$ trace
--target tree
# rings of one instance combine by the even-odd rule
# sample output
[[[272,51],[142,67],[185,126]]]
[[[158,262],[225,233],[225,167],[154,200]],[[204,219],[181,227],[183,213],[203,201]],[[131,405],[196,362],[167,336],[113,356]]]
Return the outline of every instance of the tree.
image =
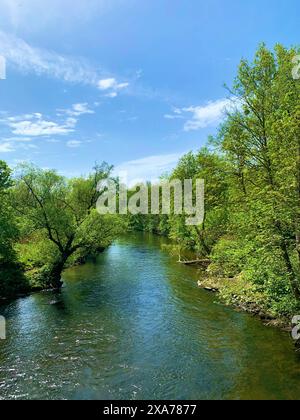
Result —
[[[182,181],[189,178],[196,182],[196,179],[204,179],[205,183],[205,214],[203,223],[198,226],[186,226],[186,215],[180,216],[172,215],[170,222],[170,236],[181,246],[181,250],[187,250],[192,251],[201,257],[209,257],[213,247],[221,236],[226,232],[228,215],[227,208],[227,165],[225,159],[206,148],[202,148],[200,151],[194,154],[190,153],[186,155],[181,159],[171,175],[171,179],[178,179]]]
[[[7,261],[11,258],[13,251],[13,244],[15,237],[16,239],[17,232],[12,219],[10,209],[9,210],[8,192],[9,186],[10,188],[12,184],[11,177],[11,172],[6,163],[0,160],[0,228],[0,260],[3,262]]]
[[[96,203],[100,193],[97,192],[97,186],[100,181],[108,178],[112,172],[112,167],[104,163],[95,167],[93,173],[86,178],[77,178],[69,180],[50,170],[45,171],[31,166],[22,167],[18,176],[14,194],[14,199],[19,217],[19,222],[24,238],[38,238],[46,243],[52,251],[51,261],[45,272],[45,287],[59,289],[62,285],[61,276],[62,272],[70,258],[83,258],[90,254],[94,254],[101,249],[105,248],[114,240],[121,229],[121,224],[116,215],[100,216],[96,209]]]
[[[287,50],[278,45],[273,53],[263,45],[259,48],[253,64],[243,60],[240,66],[238,75],[231,93],[237,98],[240,108],[237,112],[231,114],[223,128],[220,136],[221,146],[231,166],[231,188],[233,229],[239,236],[252,242],[264,257],[266,262],[273,255],[277,256],[277,266],[283,264],[290,287],[296,299],[300,301],[300,285],[299,281],[300,263],[300,141],[299,108],[300,84],[292,78],[293,57],[297,54],[295,50]],[[274,289],[274,281],[276,270],[270,275],[270,264],[262,263],[265,270],[264,278],[265,286]],[[256,253],[258,262],[260,256]]]
[[[18,238],[18,230],[14,219],[13,208],[10,204],[11,187],[12,187],[11,171],[5,162],[0,161],[0,297],[11,297],[17,293],[24,292],[29,288],[23,275],[22,268],[18,262],[15,250],[15,244]]]

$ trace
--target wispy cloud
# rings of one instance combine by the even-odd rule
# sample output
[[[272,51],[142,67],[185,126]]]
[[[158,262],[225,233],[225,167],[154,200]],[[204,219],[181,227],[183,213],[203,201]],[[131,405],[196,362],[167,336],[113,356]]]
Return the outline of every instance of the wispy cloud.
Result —
[[[76,140],[71,140],[67,142],[67,147],[72,148],[78,148],[82,145],[82,141]]]
[[[173,114],[165,114],[164,117],[166,119],[174,120],[177,119],[184,119],[184,116],[181,114],[183,113],[181,109],[179,108],[173,108],[172,113]]]
[[[165,119],[174,120],[179,119],[183,119],[184,117],[182,115],[172,114],[165,114],[164,117]]]
[[[62,23],[67,26],[78,27],[81,23],[85,23],[89,20],[101,17],[102,14],[114,7],[119,7],[125,0],[90,0],[87,2],[80,0],[28,0],[24,1],[16,0],[0,0],[1,15],[0,16],[0,22],[7,27],[14,29],[26,28],[30,25],[32,31],[44,30],[47,25],[55,28]]]
[[[115,98],[119,95],[118,94],[117,92],[111,92],[106,94],[103,96],[110,98]]]
[[[204,105],[198,106],[192,106],[173,110],[173,114],[169,114],[165,115],[165,118],[170,119],[185,119],[184,131],[194,131],[212,126],[218,125],[225,117],[227,112],[232,111],[240,105],[235,99],[231,98],[225,98],[214,101],[210,101]]]
[[[71,109],[59,109],[58,111],[58,115],[66,114],[67,115],[71,117],[78,117],[82,115],[90,114],[94,114],[95,112],[94,110],[90,109],[88,103],[78,103],[72,105]]]
[[[0,55],[4,56],[8,63],[24,73],[34,73],[38,75],[44,75],[71,83],[75,83],[93,86],[101,90],[110,90],[113,92],[117,92],[129,86],[129,82],[118,82],[115,78],[103,79],[104,70],[100,70],[96,69],[85,60],[81,58],[75,58],[62,55],[43,49],[34,47],[30,45],[23,40],[0,30]]]
[[[11,153],[21,149],[26,151],[34,149],[38,149],[38,146],[29,142],[30,141],[23,142],[18,138],[11,138],[9,139],[5,139],[1,142],[0,143],[0,153]]]
[[[142,97],[151,100],[161,100],[168,103],[176,98],[168,92],[163,92],[151,87],[144,86],[140,82],[142,71],[138,70],[127,80],[119,76],[113,75],[101,66],[94,66],[87,60],[81,57],[74,57],[61,54],[31,45],[24,40],[0,29],[0,54],[6,58],[8,70],[11,67],[24,74],[35,74],[39,76],[45,76],[72,84],[78,84],[93,87],[102,93],[102,96],[111,99],[115,98],[121,93],[131,96]],[[0,1],[0,11],[1,9],[1,0]]]
[[[11,137],[7,138],[4,138],[3,141],[9,142],[26,143],[32,142],[32,138],[28,137]]]
[[[227,108],[231,105],[231,100],[226,99],[222,99],[214,102],[209,102],[206,106],[201,106],[191,107],[183,109],[183,111],[192,114],[192,119],[188,120],[185,125],[184,128],[185,131],[189,131],[198,130],[210,126],[219,124],[224,117],[226,113]]]
[[[133,185],[139,182],[144,182],[149,181],[156,182],[162,174],[171,171],[176,165],[178,161],[182,155],[182,153],[173,153],[175,154],[170,154],[150,156],[146,157],[136,160],[128,161],[116,166],[115,170],[115,174],[127,178],[127,182],[129,185]]]
[[[14,152],[15,150],[15,149],[12,143],[10,142],[2,142],[4,143],[0,143],[0,153],[7,153]]]
[[[97,85],[99,78],[97,72],[82,60],[70,58],[58,54],[30,46],[30,45],[21,39],[0,31],[0,52],[7,60],[11,64],[20,70],[27,73],[32,72],[39,75],[44,74],[67,82]]]

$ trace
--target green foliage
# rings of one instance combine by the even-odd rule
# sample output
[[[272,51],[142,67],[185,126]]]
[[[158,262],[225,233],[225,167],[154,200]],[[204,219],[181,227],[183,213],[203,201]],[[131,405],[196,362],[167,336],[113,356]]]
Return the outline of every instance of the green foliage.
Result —
[[[0,298],[7,297],[12,297],[18,293],[22,293],[28,291],[28,285],[24,276],[23,275],[21,267],[17,260],[17,256],[15,251],[14,246],[18,238],[18,231],[13,214],[13,208],[10,203],[11,188],[12,186],[11,172],[5,162],[0,161]]]
[[[64,268],[71,264],[84,261],[87,257],[95,255],[111,244],[111,243],[124,229],[124,222],[118,216],[101,216],[96,209],[96,203],[100,193],[96,190],[99,182],[108,178],[112,168],[103,162],[102,166],[97,166],[89,177],[85,178],[67,179],[59,175],[54,171],[44,171],[32,166],[24,166],[20,168],[13,191],[13,198],[18,216],[18,222],[21,234],[21,240],[18,246],[21,261],[28,270],[32,270],[34,285],[40,283],[41,287],[61,287],[61,274]]]
[[[0,227],[1,225],[0,234],[0,263],[2,263],[13,259],[13,244],[17,236],[17,230],[12,217],[11,210],[9,203],[9,188],[11,185],[10,171],[7,165],[2,161],[0,161]]]
[[[300,293],[299,271],[300,263],[300,140],[299,112],[300,84],[292,78],[292,59],[297,52],[277,46],[274,53],[261,46],[257,53],[253,64],[243,60],[232,92],[238,99],[241,107],[229,116],[221,131],[217,142],[229,164],[230,217],[228,227],[233,242],[223,239],[215,248],[212,256],[214,264],[224,275],[234,275],[241,272],[247,284],[253,285],[265,295],[271,311],[282,316],[293,314],[299,309]]]
[[[213,275],[223,277],[233,278],[234,277],[241,273],[246,264],[247,259],[250,251],[244,241],[240,240],[237,240],[233,237],[228,236],[220,239],[216,245],[213,249],[211,256],[212,263],[209,268],[209,272]]]
[[[97,191],[98,183],[110,176],[112,167],[104,163],[95,167],[93,173],[86,178],[67,179],[50,170],[45,171],[30,165],[20,167],[12,183],[11,172],[5,163],[0,160],[0,297],[12,297],[19,293],[23,293],[36,288],[61,287],[61,272],[67,266],[84,262],[89,256],[95,256],[109,246],[115,238],[127,228],[127,220],[116,215],[109,215],[101,216],[96,209],[97,198],[105,191]]]

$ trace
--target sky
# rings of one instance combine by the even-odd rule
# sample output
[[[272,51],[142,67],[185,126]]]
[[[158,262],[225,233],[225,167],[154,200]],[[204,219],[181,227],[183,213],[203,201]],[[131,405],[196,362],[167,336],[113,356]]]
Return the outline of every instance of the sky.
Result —
[[[77,176],[89,173],[96,162],[106,161],[115,166],[117,172],[127,172],[129,179],[151,180],[172,169],[183,154],[191,150],[195,151],[205,144],[209,135],[214,135],[224,116],[224,111],[232,101],[223,85],[231,86],[242,58],[252,59],[259,44],[264,41],[270,49],[278,42],[288,46],[299,45],[300,0],[208,0],[0,0],[0,64],[3,56],[6,62],[6,78],[0,81],[0,159],[5,160],[13,167],[24,161],[32,162],[43,168],[52,168],[66,176]]]

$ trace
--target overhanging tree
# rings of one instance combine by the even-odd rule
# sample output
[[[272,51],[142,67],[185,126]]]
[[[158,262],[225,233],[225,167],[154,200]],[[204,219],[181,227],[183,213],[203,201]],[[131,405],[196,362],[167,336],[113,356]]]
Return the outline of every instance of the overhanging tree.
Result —
[[[61,274],[71,256],[77,255],[81,257],[96,253],[100,249],[109,245],[120,231],[121,225],[116,215],[101,216],[96,209],[96,203],[100,193],[97,190],[97,186],[100,181],[108,178],[112,172],[112,167],[104,163],[95,167],[93,173],[86,178],[77,178],[69,180],[59,175],[55,171],[43,170],[30,166],[22,167],[18,175],[14,195],[14,201],[16,210],[19,215],[20,225],[22,227],[23,237],[33,237],[38,234],[41,239],[51,244],[53,249],[52,261],[45,274],[44,286],[57,289],[62,286]]]

